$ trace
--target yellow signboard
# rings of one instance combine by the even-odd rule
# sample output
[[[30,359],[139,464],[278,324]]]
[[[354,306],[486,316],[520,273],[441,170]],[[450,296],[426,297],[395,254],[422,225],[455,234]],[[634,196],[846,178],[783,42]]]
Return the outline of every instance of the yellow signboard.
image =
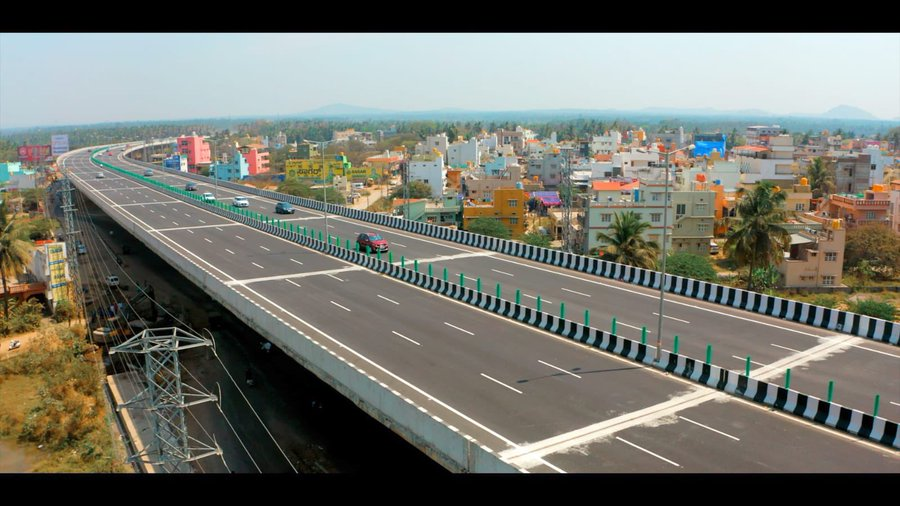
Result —
[[[69,275],[66,260],[66,255],[65,244],[61,242],[57,242],[44,245],[50,276],[50,295],[52,300],[57,301],[68,298],[68,287]]]

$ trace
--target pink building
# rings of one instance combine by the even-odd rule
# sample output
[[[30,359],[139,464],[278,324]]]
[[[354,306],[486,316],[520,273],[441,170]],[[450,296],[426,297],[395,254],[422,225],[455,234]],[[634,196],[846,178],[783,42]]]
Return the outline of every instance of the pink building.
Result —
[[[254,175],[270,171],[269,170],[269,158],[268,160],[269,153],[261,150],[264,147],[260,145],[250,145],[246,146],[242,146],[238,149],[243,155],[247,161],[249,166],[248,171],[250,175]]]
[[[196,171],[199,165],[209,165],[211,161],[210,152],[210,144],[204,141],[202,136],[193,135],[191,136],[179,136],[177,140],[177,149],[179,153],[187,156],[188,166],[189,171]]]

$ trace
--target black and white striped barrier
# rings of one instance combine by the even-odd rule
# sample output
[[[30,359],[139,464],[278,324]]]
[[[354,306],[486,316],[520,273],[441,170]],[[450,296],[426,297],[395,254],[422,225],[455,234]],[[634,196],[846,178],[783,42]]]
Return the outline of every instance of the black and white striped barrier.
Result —
[[[740,374],[724,368],[662,350],[659,363],[654,360],[655,347],[545,313],[528,307],[391,263],[338,245],[327,243],[283,226],[265,222],[169,190],[162,188],[179,200],[196,205],[229,219],[310,248],[494,313],[626,358],[746,399],[891,447],[900,449],[897,423]],[[627,269],[642,270],[614,264]],[[759,303],[772,304],[764,299]],[[777,298],[762,296],[769,300]]]
[[[678,276],[666,275],[666,291],[676,294],[809,325],[850,334],[900,346],[900,323],[777,297]],[[420,222],[414,222],[393,216],[328,204],[329,213],[454,242],[573,270],[652,288],[659,288],[659,272],[620,264],[589,257],[481,235]],[[323,210],[324,203],[313,200],[250,187],[226,181],[218,181],[219,186],[317,210]],[[213,180],[205,176],[166,169],[169,172],[211,184]]]

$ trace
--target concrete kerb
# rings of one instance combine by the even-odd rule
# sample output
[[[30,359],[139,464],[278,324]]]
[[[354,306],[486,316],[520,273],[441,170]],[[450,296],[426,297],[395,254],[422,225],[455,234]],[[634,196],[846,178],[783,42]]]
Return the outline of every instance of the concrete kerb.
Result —
[[[689,297],[773,316],[830,330],[835,330],[900,346],[900,324],[844,311],[838,311],[810,304],[773,297],[767,297],[767,303],[757,306],[751,302],[755,299],[743,297],[744,290],[707,282],[668,275],[667,291]],[[415,233],[439,238],[569,269],[649,287],[658,288],[658,273],[604,261],[597,264],[595,259],[579,255],[527,245],[506,240],[490,238],[465,231],[453,230],[429,224],[420,223],[332,204],[328,204],[328,212]],[[324,204],[317,201],[254,188],[220,180],[219,185],[235,190],[254,194],[321,211]],[[211,179],[199,175],[164,169],[166,171],[209,183]],[[838,313],[837,321],[826,315]],[[851,319],[849,325],[844,323],[847,318]]]
[[[714,365],[703,364],[697,377],[696,360],[685,356],[682,362],[679,356],[662,349],[660,363],[655,362],[648,350],[654,348],[649,345],[611,334],[604,340],[605,331],[592,328],[589,330],[600,334],[593,339],[595,347],[646,365],[652,366],[728,393],[778,409],[777,404],[764,402],[769,396],[757,400],[756,392],[761,389],[782,388],[762,382]],[[413,273],[412,283],[423,288],[490,311],[505,317],[510,317],[561,336],[570,338],[583,332],[583,325],[570,321],[563,321],[552,315],[506,301],[495,301],[496,297],[432,277],[422,273]],[[900,448],[897,423],[867,414],[794,391],[786,391],[788,395],[792,393],[809,409],[782,410],[824,425],[860,436],[887,446]],[[410,279],[400,271],[409,270],[356,252],[324,243],[312,238],[300,236],[298,243],[405,281]],[[869,425],[876,429],[863,436],[863,431],[851,432],[849,420],[855,416],[863,420],[872,419]],[[843,417],[838,417],[831,423],[832,417],[817,416],[820,410],[838,409],[848,414]],[[763,295],[760,299],[773,302],[777,299],[780,312],[787,312],[789,307],[786,300]],[[641,271],[652,274],[656,272],[615,264],[628,270],[630,278]],[[246,223],[259,229],[274,228],[266,224],[252,219]],[[213,206],[209,206],[214,212],[227,217],[236,213]],[[702,282],[695,280],[687,280],[689,285]],[[768,311],[775,311],[774,303]],[[686,365],[692,361],[690,369]],[[868,427],[865,422],[860,427]]]

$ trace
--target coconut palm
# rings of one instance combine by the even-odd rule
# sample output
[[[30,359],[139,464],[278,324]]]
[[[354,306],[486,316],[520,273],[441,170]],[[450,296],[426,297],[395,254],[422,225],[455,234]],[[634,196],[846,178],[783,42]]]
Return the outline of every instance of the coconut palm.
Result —
[[[815,157],[807,170],[807,174],[813,197],[817,199],[835,192],[835,180],[833,168],[828,166],[821,157]]]
[[[785,220],[783,205],[787,195],[777,187],[765,181],[758,184],[752,191],[746,192],[742,189],[738,191],[739,200],[736,205],[738,218],[732,218],[733,228],[728,232],[725,246],[726,254],[740,266],[749,266],[750,272],[748,290],[753,290],[753,273],[756,268],[779,264],[783,259],[783,252],[790,244],[790,233],[781,225]]]
[[[8,322],[9,315],[8,300],[8,277],[21,272],[31,259],[32,244],[27,239],[29,230],[20,223],[15,217],[8,219],[6,215],[6,208],[5,203],[0,206],[0,242],[0,278],[2,278],[4,319]],[[6,330],[8,325],[3,325]]]
[[[655,268],[660,249],[659,245],[654,241],[646,241],[641,234],[651,226],[648,222],[641,221],[640,217],[632,211],[627,211],[622,213],[616,213],[611,228],[611,235],[599,231],[596,238],[611,244],[607,247],[606,258],[619,263],[649,269]]]

